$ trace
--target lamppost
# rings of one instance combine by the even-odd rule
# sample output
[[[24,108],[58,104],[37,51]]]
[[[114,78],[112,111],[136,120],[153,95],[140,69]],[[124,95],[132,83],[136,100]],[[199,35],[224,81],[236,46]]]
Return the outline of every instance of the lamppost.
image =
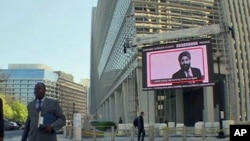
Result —
[[[219,87],[219,122],[220,130],[218,134],[217,138],[225,138],[225,135],[223,129],[223,122],[222,124],[224,117],[224,104],[225,106],[224,101],[224,83],[221,77],[220,66],[220,59],[222,55],[218,50],[215,54],[217,61],[218,67],[219,83],[218,81]]]
[[[75,102],[73,102],[73,112],[72,112],[74,115],[75,111]]]

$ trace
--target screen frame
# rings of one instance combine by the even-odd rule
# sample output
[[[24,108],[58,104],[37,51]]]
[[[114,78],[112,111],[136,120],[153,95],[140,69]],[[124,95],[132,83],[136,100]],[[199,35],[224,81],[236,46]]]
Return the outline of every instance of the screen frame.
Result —
[[[142,82],[143,88],[141,89],[146,90],[164,89],[175,88],[196,87],[201,87],[210,86],[214,85],[213,74],[214,74],[213,63],[212,47],[211,40],[210,38],[203,38],[205,39],[200,39],[187,41],[179,42],[164,44],[145,47],[142,48],[142,76],[143,84]],[[203,75],[202,80],[198,80],[198,78],[194,80],[186,80],[186,82],[191,81],[195,82],[199,81],[203,83],[183,84],[184,80],[179,81],[179,85],[177,80],[175,84],[171,84],[169,83],[173,83],[173,79],[170,80],[169,75],[167,79],[159,79],[159,81],[152,80],[151,73],[152,73],[149,66],[149,65],[153,66],[149,62],[153,60],[152,56],[158,53],[158,56],[164,55],[164,53],[167,55],[174,52],[179,52],[175,54],[178,54],[183,51],[198,52],[195,54],[202,56],[203,56],[201,64],[203,63],[203,67],[202,65],[200,65],[202,72]],[[157,83],[152,85],[150,83],[154,81]],[[200,52],[204,51],[202,55],[199,54],[199,50]],[[151,55],[151,59],[149,59],[150,57]],[[157,85],[158,82],[159,85]],[[191,55],[192,57],[192,52]],[[192,62],[191,65],[192,67]]]

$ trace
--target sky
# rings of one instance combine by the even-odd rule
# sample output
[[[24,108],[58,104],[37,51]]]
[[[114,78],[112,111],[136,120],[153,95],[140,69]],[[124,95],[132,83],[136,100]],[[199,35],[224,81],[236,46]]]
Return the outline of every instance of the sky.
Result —
[[[8,69],[8,64],[43,64],[49,66],[55,71],[61,71],[72,74],[74,77],[75,82],[80,82],[80,79],[90,78],[90,45],[91,25],[92,7],[96,6],[97,0],[0,0],[0,69]]]

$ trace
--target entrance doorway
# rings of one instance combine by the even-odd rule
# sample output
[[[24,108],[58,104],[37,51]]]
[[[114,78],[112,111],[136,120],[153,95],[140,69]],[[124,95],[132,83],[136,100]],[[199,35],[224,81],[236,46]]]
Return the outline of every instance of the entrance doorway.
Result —
[[[202,121],[203,119],[203,112],[204,106],[203,93],[203,88],[201,87],[197,88],[184,88],[183,91],[183,99],[184,105],[183,103],[184,113],[184,124],[187,126],[194,126],[194,124],[198,121]]]

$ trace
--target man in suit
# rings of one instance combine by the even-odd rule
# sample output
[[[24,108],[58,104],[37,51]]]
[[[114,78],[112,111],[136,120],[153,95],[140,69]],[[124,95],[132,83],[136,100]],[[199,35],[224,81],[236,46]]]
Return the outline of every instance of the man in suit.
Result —
[[[143,139],[141,141],[144,141],[145,133],[144,125],[144,121],[143,116],[144,116],[144,112],[141,112],[140,116],[138,118],[138,141],[140,141],[140,138]]]
[[[180,65],[180,70],[179,70],[171,76],[174,82],[173,84],[180,84],[181,81],[181,84],[189,84],[190,82],[193,83],[201,83],[202,81],[202,77],[200,69],[192,67],[191,66],[191,57],[190,52],[186,51],[183,51],[183,52],[179,54],[178,60]]]
[[[35,100],[29,103],[27,107],[28,111],[28,116],[25,125],[22,138],[22,141],[57,141],[56,131],[64,126],[65,126],[66,120],[58,101],[47,97],[45,96],[46,88],[45,84],[40,82],[35,85],[34,94],[35,92]],[[47,118],[43,115],[51,115],[50,119],[46,119]],[[45,121],[46,123],[46,120],[50,121],[50,123],[44,124]]]

